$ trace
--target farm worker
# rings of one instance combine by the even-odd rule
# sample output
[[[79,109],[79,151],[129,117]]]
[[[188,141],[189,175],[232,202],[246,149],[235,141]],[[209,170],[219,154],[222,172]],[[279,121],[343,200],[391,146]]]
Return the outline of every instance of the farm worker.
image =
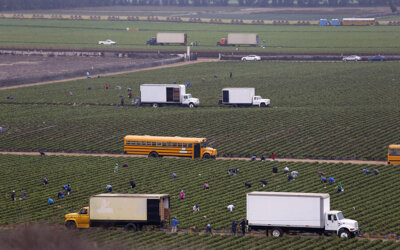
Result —
[[[181,201],[182,200],[185,198],[185,194],[183,190],[182,189],[179,196]]]
[[[106,185],[107,192],[112,192],[112,187],[109,183],[108,185]]]
[[[172,173],[172,177],[175,178],[177,178],[177,174],[176,173]]]
[[[203,186],[204,189],[206,190],[210,189],[210,187],[208,183],[205,183]]]
[[[106,90],[110,89],[109,88],[109,84],[106,84],[105,87]]]
[[[64,186],[63,189],[66,190],[67,194],[69,195],[71,191],[71,189],[70,184],[68,184]]]
[[[124,106],[124,99],[122,95],[121,98],[121,106]]]
[[[232,222],[231,228],[232,226],[231,230],[233,235],[236,235],[236,229],[237,225],[235,219],[233,219]]]
[[[193,206],[193,211],[195,212],[199,211],[199,206],[197,204]]]
[[[287,167],[284,168],[284,173],[288,173],[289,172],[289,168]]]
[[[231,79],[233,75],[232,72],[230,72],[229,76]]]
[[[210,224],[207,224],[206,229],[206,233],[208,233],[212,234],[212,230]]]
[[[327,178],[324,176],[322,176],[321,179],[321,183],[326,183],[327,182]]]
[[[261,182],[263,187],[265,187],[267,185],[267,181],[266,180],[262,180],[259,182]]]
[[[235,175],[239,173],[239,169],[233,169],[232,173],[234,174],[232,175]]]
[[[13,190],[11,194],[11,200],[13,201],[17,200],[15,198],[15,190]]]
[[[40,156],[45,156],[45,153],[42,151],[38,152],[40,153]]]
[[[73,95],[71,91],[69,91],[69,95],[72,96]]]
[[[22,200],[26,200],[26,194],[25,190],[21,190],[22,196]]]
[[[271,154],[271,158],[273,162],[274,161],[276,156],[274,152]]]
[[[54,204],[54,200],[50,198],[48,198],[48,204],[50,205]]]
[[[298,171],[292,171],[291,174],[293,177],[297,177],[298,175]]]
[[[366,174],[370,174],[371,172],[371,171],[367,169],[363,169],[363,172]]]
[[[129,92],[128,94],[128,98],[131,99],[132,99],[132,92]]]
[[[256,160],[256,156],[254,154],[251,158],[251,161],[255,161]]]
[[[265,158],[262,154],[261,159],[261,161],[265,161]]]
[[[228,169],[228,173],[230,176],[233,172],[233,169],[231,168]]]
[[[340,181],[337,185],[337,193],[342,192],[344,192],[344,190]]]
[[[177,230],[178,220],[174,217],[172,220],[172,227],[171,232],[177,232]]]
[[[119,90],[121,90],[121,86],[118,85],[117,88]]]
[[[294,179],[292,175],[290,174],[288,174],[287,177],[288,181],[293,181]]]
[[[132,180],[130,180],[131,189],[134,189],[136,185],[134,181]]]
[[[47,185],[48,183],[48,182],[47,178],[43,177],[42,180],[44,185]]]
[[[86,73],[87,78],[91,78],[90,74],[91,73],[87,72]]]
[[[239,224],[240,224],[243,236],[245,235],[245,231],[246,223],[244,217]]]
[[[114,173],[117,173],[118,171],[119,166],[117,162],[114,168]]]
[[[58,192],[58,199],[60,199],[64,198],[64,196],[63,192],[59,191],[61,192]]]
[[[3,129],[0,125],[0,133],[4,132],[3,131]]]
[[[321,178],[321,176],[325,176],[325,173],[321,172],[322,171],[317,171],[317,173]]]
[[[377,169],[373,169],[374,174],[377,175],[379,174],[379,170]]]
[[[252,185],[249,183],[246,182],[244,183],[247,188],[251,188]]]
[[[335,179],[331,177],[329,177],[328,180],[329,184],[331,184],[335,183]]]
[[[227,206],[227,209],[231,211],[232,212],[234,210],[235,206],[231,204]]]
[[[123,167],[128,167],[128,165],[129,164],[125,163],[124,162]]]

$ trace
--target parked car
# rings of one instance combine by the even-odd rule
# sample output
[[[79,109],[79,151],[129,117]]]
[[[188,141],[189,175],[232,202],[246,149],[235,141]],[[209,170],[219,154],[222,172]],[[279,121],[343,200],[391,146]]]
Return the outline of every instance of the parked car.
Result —
[[[99,41],[98,44],[101,45],[116,45],[117,43],[109,39],[105,41]]]
[[[384,56],[378,55],[376,56],[375,56],[368,58],[368,61],[386,61],[386,57]]]
[[[249,56],[242,57],[241,60],[244,61],[261,61],[261,57],[256,55],[247,55]]]
[[[359,61],[363,59],[359,56],[355,55],[352,55],[350,56],[345,57],[341,60],[346,61]]]

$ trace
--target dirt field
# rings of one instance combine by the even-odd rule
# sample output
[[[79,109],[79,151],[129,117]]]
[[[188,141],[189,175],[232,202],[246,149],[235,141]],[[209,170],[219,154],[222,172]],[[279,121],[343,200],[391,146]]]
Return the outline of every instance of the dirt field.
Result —
[[[29,83],[65,79],[76,77],[86,77],[86,72],[90,72],[91,75],[96,75],[127,70],[157,66],[157,62],[169,58],[166,56],[157,56],[157,55],[145,57],[125,58],[121,58],[113,56],[107,56],[103,57],[97,56],[92,57],[72,56],[60,56],[54,57],[36,56],[0,55],[0,87],[3,86],[17,85]]]

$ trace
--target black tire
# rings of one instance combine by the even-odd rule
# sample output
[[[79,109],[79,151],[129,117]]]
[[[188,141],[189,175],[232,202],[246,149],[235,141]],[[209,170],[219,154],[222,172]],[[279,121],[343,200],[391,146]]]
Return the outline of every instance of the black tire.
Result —
[[[282,237],[283,233],[282,229],[276,227],[272,229],[271,232],[271,236],[276,237]]]
[[[77,227],[75,222],[73,221],[68,221],[66,224],[66,228],[70,230],[75,230]]]
[[[128,223],[125,227],[125,231],[131,231],[135,232],[137,231],[137,227],[136,224],[132,223]]]
[[[262,103],[261,102],[260,107],[267,107],[269,106],[265,104],[267,103]]]
[[[343,228],[339,230],[338,235],[340,238],[351,238],[351,233],[346,229]]]
[[[153,151],[154,152],[150,152],[148,156],[148,157],[152,157],[155,158],[159,157],[158,153]]]
[[[192,103],[189,103],[189,108],[194,108],[196,106]]]
[[[211,155],[209,153],[205,153],[203,156],[203,159],[211,159]]]
[[[157,103],[153,103],[152,106],[154,108],[158,108],[159,106],[159,104]]]

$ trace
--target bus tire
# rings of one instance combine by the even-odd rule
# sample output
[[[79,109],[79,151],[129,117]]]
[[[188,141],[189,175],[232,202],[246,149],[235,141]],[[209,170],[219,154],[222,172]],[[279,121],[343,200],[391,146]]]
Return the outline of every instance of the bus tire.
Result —
[[[125,227],[125,231],[131,231],[135,232],[137,231],[137,227],[136,224],[132,223],[128,223]]]
[[[75,222],[73,221],[67,221],[66,226],[67,229],[71,230],[75,230],[77,227]]]
[[[155,158],[159,157],[158,153],[153,151],[154,152],[150,152],[148,156],[148,157],[152,157]]]
[[[271,236],[276,237],[282,237],[283,233],[282,229],[281,229],[277,227],[276,227],[272,229],[271,232]]]
[[[158,103],[153,103],[152,106],[154,108],[158,108],[159,107]]]
[[[203,155],[203,159],[210,159],[211,157],[212,156],[208,153],[206,153]]]

